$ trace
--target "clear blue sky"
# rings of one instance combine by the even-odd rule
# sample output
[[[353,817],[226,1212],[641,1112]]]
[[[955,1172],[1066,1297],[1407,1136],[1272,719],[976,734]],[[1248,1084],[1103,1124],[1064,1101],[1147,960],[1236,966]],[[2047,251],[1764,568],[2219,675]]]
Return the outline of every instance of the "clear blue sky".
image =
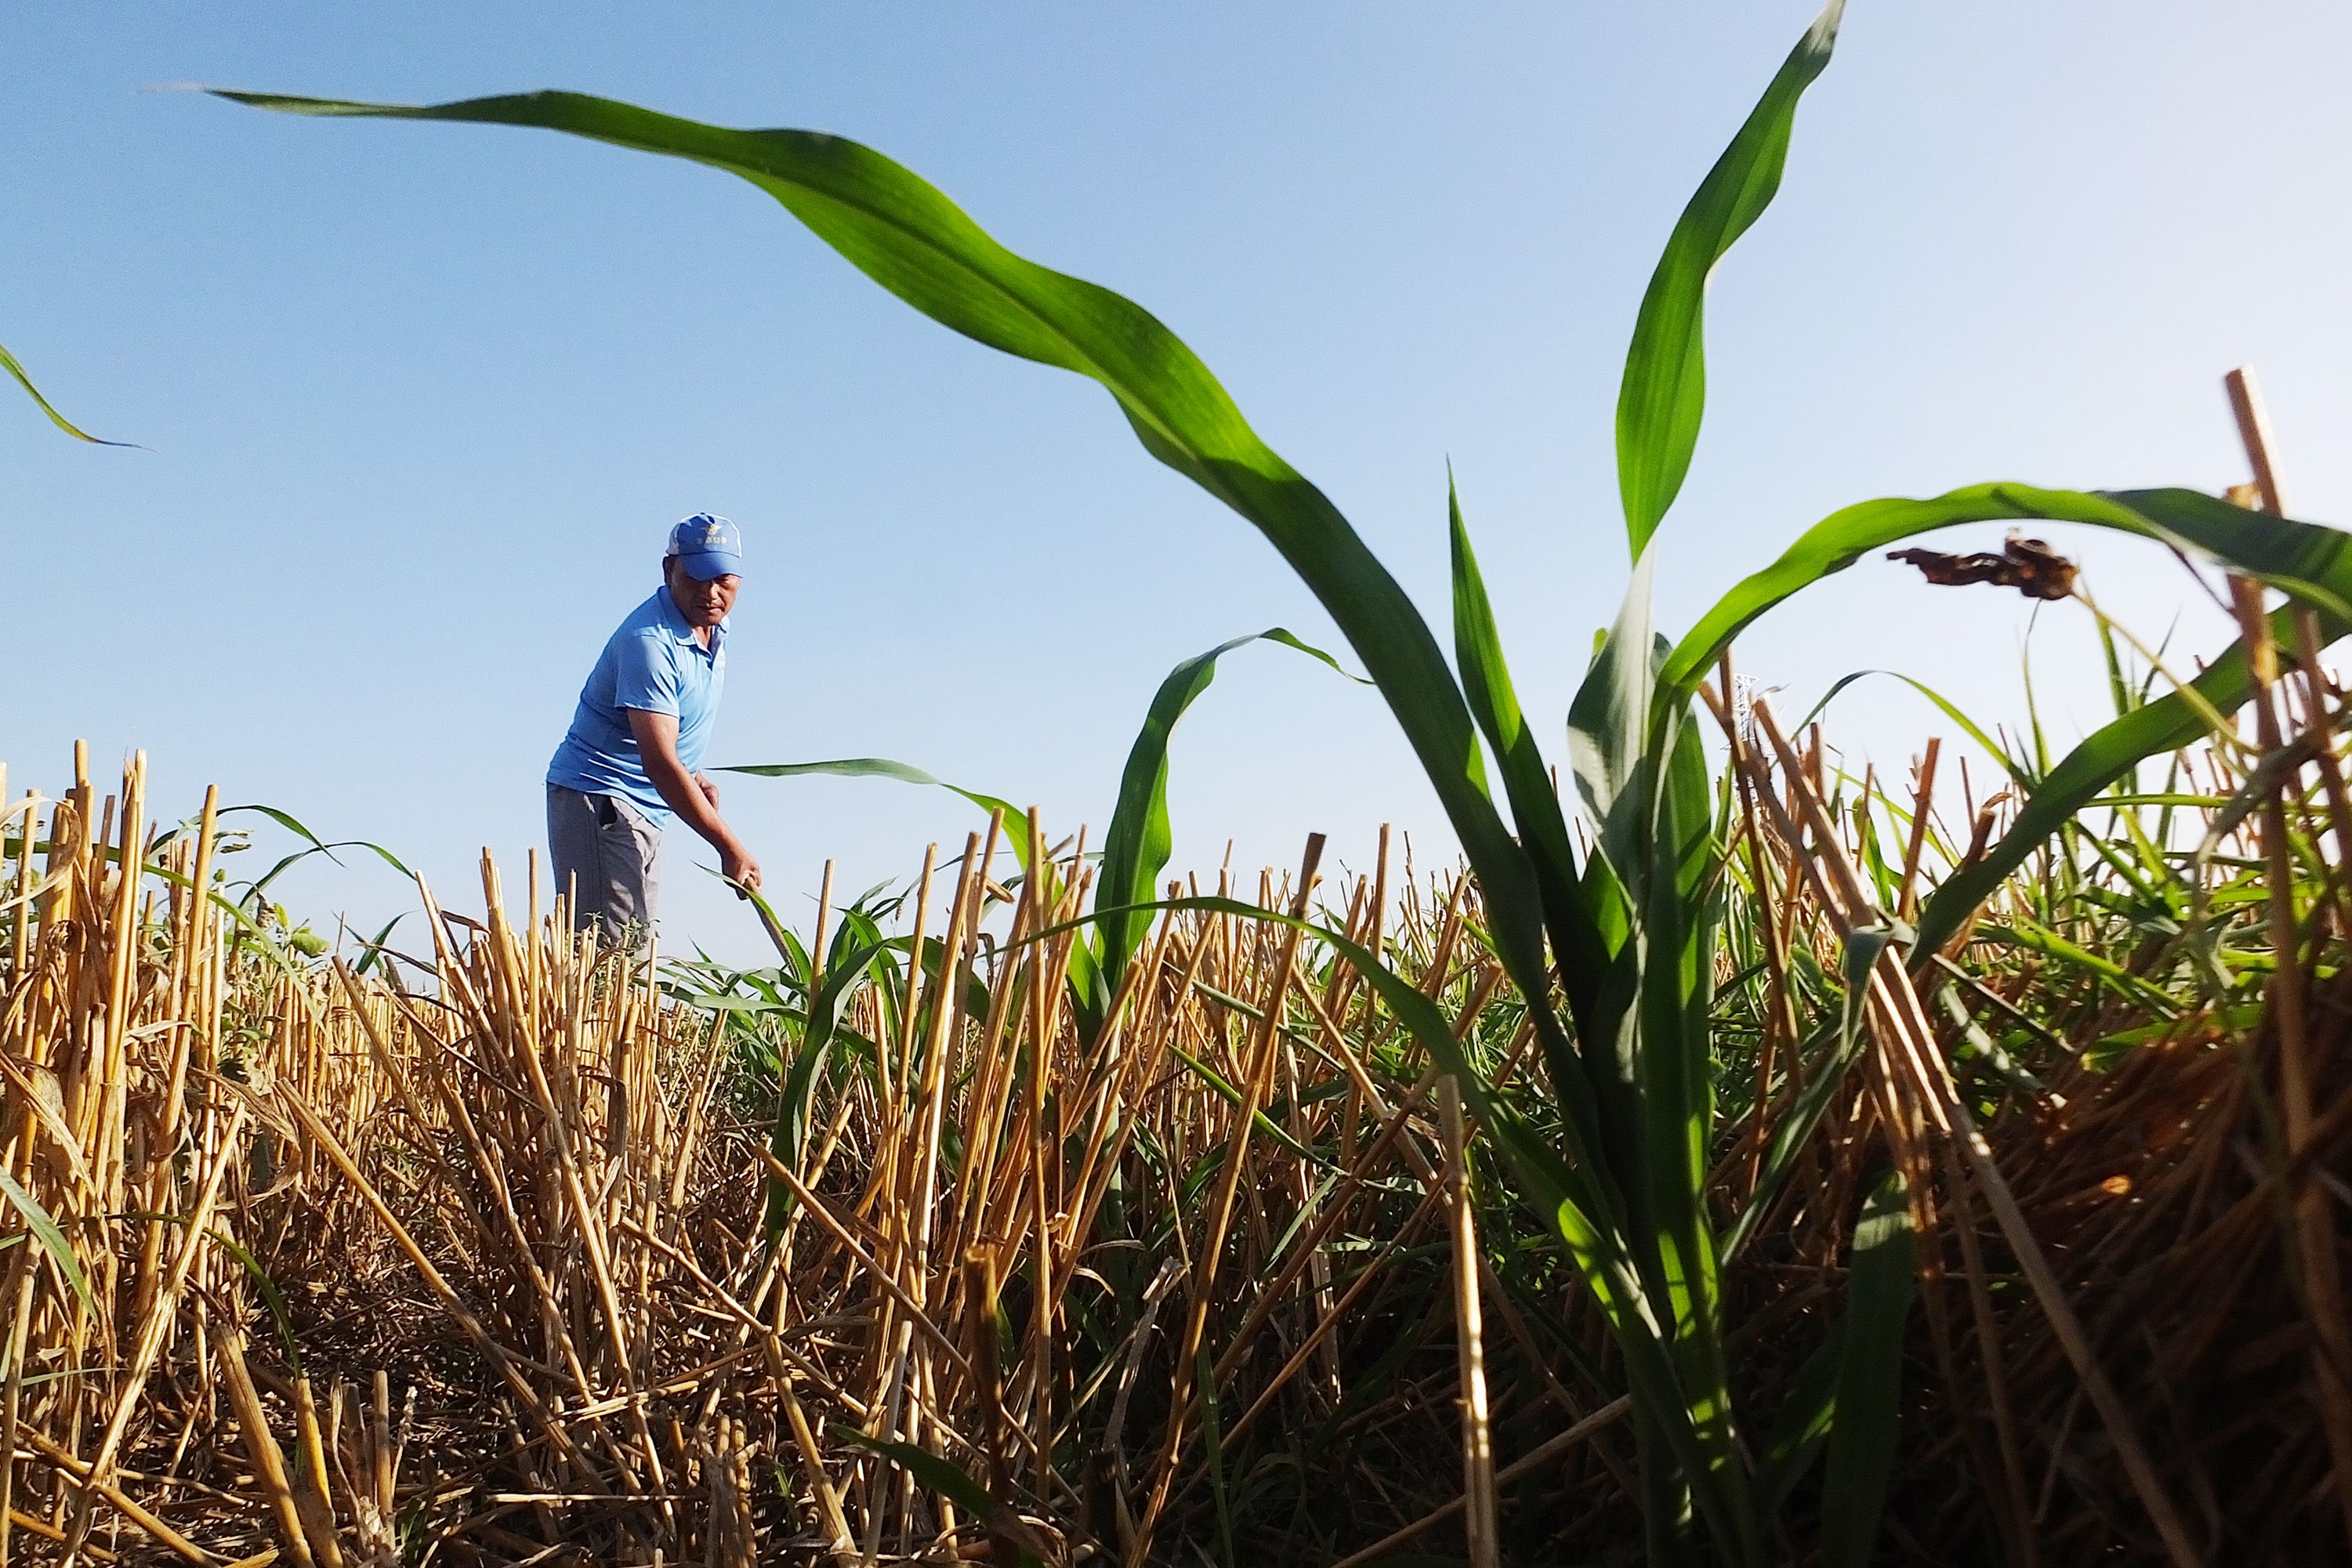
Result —
[[[1225,637],[1281,622],[1320,641],[1329,625],[1251,528],[1144,455],[1097,389],[949,335],[866,283],[750,186],[696,168],[519,130],[292,120],[150,86],[186,82],[412,101],[570,86],[730,124],[816,126],[869,141],[928,175],[1015,249],[1141,300],[1203,354],[1268,441],[1327,489],[1443,626],[1444,462],[1454,460],[1524,694],[1548,737],[1624,580],[1610,418],[1634,305],[1674,216],[1811,14],[1811,2],[1492,5],[62,5],[10,7],[0,109],[0,334],[74,418],[148,452],[84,448],[0,399],[8,615],[0,647],[0,749],[14,789],[62,787],[71,739],[150,749],[160,804],[192,809],[205,781],[408,854],[463,909],[485,843],[519,872],[540,831],[541,771],[601,639],[651,584],[662,528],[697,507],[735,517],[751,554],[714,762],[888,755],[1099,830],[1142,707],[1169,665]],[[2352,511],[2352,323],[2343,301],[2352,12],[2322,4],[1856,4],[1836,62],[1805,103],[1781,199],[1716,277],[1707,428],[1661,564],[1660,621],[1676,628],[1812,519],[1849,501],[1986,480],[2217,487],[2244,476],[2217,377],[2242,361],[2262,371],[2296,511],[2339,523]],[[1360,865],[1383,819],[1442,847],[1440,813],[1375,697],[1284,650],[1238,654],[1177,737],[1178,865],[1290,863],[1309,828]],[[1848,669],[1897,665],[1991,719],[2020,717],[2022,604],[1865,563],[1749,634],[1741,664],[1802,706]],[[957,845],[973,817],[955,798],[885,782],[740,780],[727,800],[796,919],[828,855],[851,886],[914,869],[929,839]],[[2160,635],[2189,587],[2159,551],[2060,531],[2104,601]],[[671,845],[668,940],[749,956],[758,937],[682,832]],[[2101,717],[2078,610],[2060,606],[2036,636],[2047,721],[2063,742]],[[1832,710],[1848,751],[1897,766],[1941,720],[1899,686],[1874,683]],[[289,883],[291,903],[377,917],[408,901],[391,873],[363,859]],[[2218,647],[2216,617],[2188,599],[2182,642]]]

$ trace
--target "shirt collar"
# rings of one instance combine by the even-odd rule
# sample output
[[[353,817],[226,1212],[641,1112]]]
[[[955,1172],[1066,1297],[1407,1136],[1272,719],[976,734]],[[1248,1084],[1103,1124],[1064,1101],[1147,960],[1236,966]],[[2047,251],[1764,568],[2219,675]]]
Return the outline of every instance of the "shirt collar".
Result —
[[[666,583],[656,590],[658,611],[666,630],[681,644],[715,654],[724,639],[728,627],[726,618],[711,629],[712,636],[708,649],[696,638],[693,628],[688,624],[674,601]]]

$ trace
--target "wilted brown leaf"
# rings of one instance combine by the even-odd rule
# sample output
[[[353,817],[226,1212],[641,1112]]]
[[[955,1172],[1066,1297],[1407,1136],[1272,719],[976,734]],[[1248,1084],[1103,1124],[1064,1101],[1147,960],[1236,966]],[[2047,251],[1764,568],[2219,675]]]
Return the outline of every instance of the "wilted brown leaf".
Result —
[[[2059,600],[2071,594],[2078,568],[2044,541],[2011,533],[2000,553],[1950,554],[1915,548],[1889,552],[1888,559],[1915,565],[1929,583],[1942,587],[1982,583],[2013,588],[2031,599]]]

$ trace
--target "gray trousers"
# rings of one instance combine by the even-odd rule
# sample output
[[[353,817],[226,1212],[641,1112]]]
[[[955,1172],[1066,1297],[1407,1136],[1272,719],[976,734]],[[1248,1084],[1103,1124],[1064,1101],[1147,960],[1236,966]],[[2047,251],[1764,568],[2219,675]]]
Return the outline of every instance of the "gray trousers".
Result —
[[[650,935],[656,919],[661,831],[629,802],[616,796],[584,793],[551,783],[546,787],[548,836],[556,893],[571,896],[573,930],[596,926],[600,940],[607,944],[640,947]]]

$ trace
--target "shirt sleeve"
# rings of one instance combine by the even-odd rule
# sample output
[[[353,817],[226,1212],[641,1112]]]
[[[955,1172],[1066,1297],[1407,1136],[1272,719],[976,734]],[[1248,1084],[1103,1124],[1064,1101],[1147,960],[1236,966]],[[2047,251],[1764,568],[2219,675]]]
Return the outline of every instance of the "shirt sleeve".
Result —
[[[640,635],[626,639],[618,652],[615,667],[614,706],[620,709],[646,711],[677,716],[680,711],[680,684],[676,662],[666,638]]]

